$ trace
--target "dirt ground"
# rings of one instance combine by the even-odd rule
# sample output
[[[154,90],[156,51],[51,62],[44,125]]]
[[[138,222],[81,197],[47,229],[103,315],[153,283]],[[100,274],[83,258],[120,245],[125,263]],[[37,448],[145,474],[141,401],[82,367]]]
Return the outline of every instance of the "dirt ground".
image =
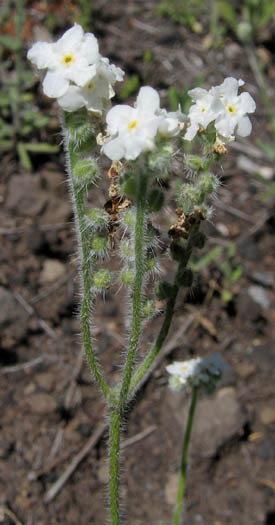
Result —
[[[176,487],[184,418],[188,401],[187,394],[173,394],[168,388],[165,366],[173,360],[220,351],[229,367],[214,397],[200,399],[194,432],[186,498],[185,525],[275,525],[275,423],[274,382],[275,376],[274,235],[275,231],[274,202],[261,200],[267,186],[246,169],[248,162],[273,169],[257,145],[257,139],[271,140],[258,88],[248,65],[243,48],[229,36],[221,49],[207,49],[204,43],[205,34],[199,35],[156,15],[157,1],[95,1],[93,30],[99,39],[101,53],[126,71],[127,79],[137,73],[143,85],[148,83],[160,91],[163,106],[167,103],[167,88],[174,85],[180,92],[203,74],[205,88],[220,83],[226,75],[244,79],[248,90],[257,102],[251,138],[239,140],[232,146],[220,173],[223,183],[216,201],[213,221],[207,225],[210,246],[226,246],[233,241],[236,246],[236,262],[242,265],[242,276],[232,288],[233,298],[227,303],[221,299],[222,274],[218,263],[213,263],[202,271],[186,301],[179,297],[174,323],[167,341],[170,351],[139,392],[128,413],[124,436],[122,487],[126,523],[130,525],[165,525],[171,522]],[[16,158],[9,153],[3,154],[0,189],[1,242],[0,247],[1,406],[0,419],[0,525],[81,525],[106,523],[106,477],[107,433],[103,433],[75,469],[55,498],[49,501],[49,491],[104,421],[104,405],[82,355],[77,315],[78,286],[73,225],[64,169],[64,154],[33,157],[34,172],[28,173],[20,168]],[[120,350],[123,346],[123,309],[120,295],[107,293],[104,301],[99,299],[95,336],[103,365],[111,381],[118,379]],[[43,131],[48,141],[60,143],[57,105],[44,98],[36,85],[41,108],[52,115],[51,125]],[[46,31],[39,17],[26,47]],[[55,38],[73,21],[59,18]],[[151,341],[151,328],[144,330],[144,344]],[[152,61],[146,63],[143,58],[148,49],[152,54]],[[104,203],[104,189],[95,198]]]

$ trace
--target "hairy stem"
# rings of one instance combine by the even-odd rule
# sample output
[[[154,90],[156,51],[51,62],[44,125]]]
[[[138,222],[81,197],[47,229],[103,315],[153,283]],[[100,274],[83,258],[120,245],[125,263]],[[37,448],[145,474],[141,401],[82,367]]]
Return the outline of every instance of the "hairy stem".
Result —
[[[195,387],[193,387],[191,400],[189,408],[188,416],[184,438],[182,452],[182,453],[179,482],[176,506],[173,519],[173,525],[179,525],[182,523],[182,519],[184,503],[184,495],[186,484],[186,478],[188,463],[188,454],[191,437],[192,428],[197,399],[198,389]]]
[[[152,364],[154,360],[160,351],[164,343],[169,331],[173,317],[176,301],[179,289],[175,284],[174,287],[174,291],[171,297],[167,301],[166,309],[164,319],[160,331],[158,335],[155,343],[135,373],[131,381],[130,386],[130,393],[133,393],[139,382],[141,380]],[[186,248],[184,260],[182,261],[179,269],[186,268],[192,253],[193,247],[193,238],[194,234],[198,231],[199,227],[196,224],[191,231],[188,242]],[[175,277],[175,283],[177,283],[178,272]]]
[[[120,449],[120,438],[121,416],[120,410],[113,406],[110,410],[109,442],[109,499],[110,519],[112,525],[119,525],[120,521],[119,498],[119,471]]]
[[[135,244],[135,262],[136,268],[133,292],[132,309],[132,325],[130,338],[124,370],[124,372],[119,399],[119,406],[122,411],[127,403],[127,401],[136,353],[140,336],[142,316],[142,290],[144,270],[144,227],[146,200],[146,176],[140,176],[138,183],[138,190],[136,208]]]
[[[80,263],[80,273],[82,281],[83,296],[82,301],[80,319],[84,347],[88,362],[96,380],[105,398],[108,398],[109,392],[109,387],[104,378],[103,373],[95,355],[93,348],[90,327],[90,316],[92,303],[91,292],[92,280],[91,271],[90,242],[85,222],[85,189],[79,187],[74,183],[73,172],[74,166],[77,160],[77,154],[74,148],[74,142],[70,142],[66,132],[64,134],[69,157],[68,162],[68,172],[75,218],[75,225],[78,241],[78,251]]]

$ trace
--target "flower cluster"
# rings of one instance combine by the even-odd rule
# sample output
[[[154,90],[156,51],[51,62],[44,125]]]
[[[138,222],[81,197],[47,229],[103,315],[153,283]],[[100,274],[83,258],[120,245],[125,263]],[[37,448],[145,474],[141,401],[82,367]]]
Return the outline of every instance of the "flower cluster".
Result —
[[[56,98],[60,106],[66,111],[71,112],[84,107],[91,111],[101,114],[105,104],[114,94],[112,86],[118,81],[123,81],[124,72],[119,68],[110,64],[108,59],[102,57],[99,53],[97,40],[92,33],[85,33],[80,25],[74,24],[56,43],[36,42],[29,51],[27,57],[39,69],[47,69],[43,84],[43,90],[48,97]]]
[[[105,155],[113,161],[117,161],[123,158],[127,160],[134,160],[139,156],[141,152],[153,150],[155,143],[155,139],[157,134],[163,137],[170,138],[178,135],[183,122],[185,121],[185,117],[180,110],[177,112],[169,113],[164,109],[160,109],[160,99],[158,93],[151,87],[147,86],[141,88],[137,97],[136,103],[134,107],[126,105],[118,105],[114,107],[108,112],[106,117],[108,138],[102,148]]]
[[[199,130],[205,130],[210,123],[214,122],[217,135],[229,141],[234,140],[235,133],[243,137],[248,136],[251,132],[252,126],[247,114],[255,111],[256,107],[255,102],[247,91],[238,96],[238,88],[245,83],[241,80],[237,80],[231,77],[227,77],[221,85],[213,87],[208,91],[201,88],[195,88],[188,92],[194,102],[189,111],[189,118],[190,124],[184,137],[185,140],[192,141]]]
[[[220,354],[214,354],[204,359],[199,357],[187,361],[179,362],[175,362],[165,368],[172,377],[169,382],[171,389],[175,391],[179,391],[185,388],[189,385],[204,389],[208,393],[214,391],[216,382],[221,378],[223,371],[227,369],[227,365],[222,362]]]

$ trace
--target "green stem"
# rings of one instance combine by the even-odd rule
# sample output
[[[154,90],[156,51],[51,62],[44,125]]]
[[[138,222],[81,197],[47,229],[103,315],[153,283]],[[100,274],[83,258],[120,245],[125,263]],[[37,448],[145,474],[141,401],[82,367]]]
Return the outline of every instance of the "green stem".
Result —
[[[117,408],[111,408],[110,411],[109,443],[109,502],[111,525],[119,525],[120,521],[119,500],[119,471],[120,449],[120,438],[121,416],[120,410]]]
[[[133,377],[130,384],[130,393],[133,393],[138,384],[141,380],[152,364],[154,360],[160,351],[164,343],[169,331],[171,324],[174,312],[177,297],[179,289],[175,284],[174,287],[174,292],[167,302],[165,315],[160,331],[158,335],[155,343],[152,348],[139,367]],[[184,260],[182,261],[178,271],[175,277],[175,283],[177,283],[178,273],[182,268],[186,268],[192,253],[193,247],[193,237],[195,233],[200,229],[196,224],[191,231],[186,248]]]
[[[175,287],[175,291],[173,295],[167,302],[166,310],[164,319],[159,333],[156,341],[153,347],[145,358],[136,372],[133,377],[130,386],[130,392],[132,393],[135,389],[141,380],[152,364],[161,349],[169,331],[174,313],[174,309],[178,292],[178,288]]]
[[[181,462],[179,482],[176,506],[173,519],[173,525],[180,525],[182,522],[182,518],[184,503],[184,495],[186,484],[186,478],[188,463],[188,454],[194,416],[197,400],[198,389],[195,387],[193,387],[192,392],[191,402],[189,408],[187,423],[184,438],[182,452],[182,457]]]
[[[70,143],[68,138],[64,138],[67,140],[67,149],[69,153],[68,172],[75,218],[75,226],[78,238],[78,246],[79,258],[81,262],[80,272],[82,280],[83,295],[80,318],[84,347],[88,362],[98,384],[105,397],[108,398],[109,394],[109,387],[104,378],[103,373],[95,355],[93,348],[90,327],[90,316],[92,303],[91,292],[92,281],[91,270],[90,245],[89,235],[85,222],[85,189],[80,188],[74,183],[72,170],[77,159],[77,154],[74,149],[74,143]]]
[[[133,291],[132,322],[132,326],[129,345],[125,364],[124,368],[124,372],[119,400],[119,406],[122,412],[127,401],[134,364],[137,349],[141,330],[142,312],[142,290],[144,270],[144,227],[146,200],[146,190],[147,180],[146,176],[140,176],[138,184],[136,211],[135,240],[135,261],[136,267]]]

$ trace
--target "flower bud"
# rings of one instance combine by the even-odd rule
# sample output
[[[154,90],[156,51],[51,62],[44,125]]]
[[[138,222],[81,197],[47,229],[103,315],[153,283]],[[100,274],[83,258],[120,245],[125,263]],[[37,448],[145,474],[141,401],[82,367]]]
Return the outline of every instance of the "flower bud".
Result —
[[[200,190],[203,194],[210,193],[208,194],[213,193],[216,189],[219,183],[217,178],[214,174],[210,173],[204,173],[199,177],[198,182],[198,186]]]
[[[94,273],[93,278],[93,286],[99,291],[107,289],[109,287],[111,280],[111,273],[108,269],[104,269],[102,268]]]
[[[133,268],[127,267],[129,268],[124,268],[121,273],[121,279],[123,284],[128,285],[132,285],[134,281],[135,277],[135,272]]]
[[[160,211],[164,203],[164,195],[161,191],[157,189],[153,189],[149,194],[147,200],[149,211],[153,212],[157,212]]]
[[[133,231],[135,228],[136,220],[136,216],[135,211],[132,207],[131,209],[125,210],[123,214],[123,220],[125,227],[131,231]]]
[[[203,167],[204,159],[197,155],[187,154],[185,156],[185,165],[188,170],[196,172],[201,170]]]
[[[192,237],[193,246],[196,248],[201,249],[203,248],[207,239],[206,235],[202,232],[196,232]]]
[[[89,225],[90,226],[95,229],[100,229],[107,225],[108,221],[108,216],[106,212],[102,209],[98,208],[91,208],[90,210],[86,212],[86,220]]]
[[[91,157],[87,157],[76,162],[73,168],[73,178],[74,184],[78,187],[88,187],[93,184],[94,184],[98,176],[98,167],[96,161]]]
[[[95,138],[96,134],[94,127],[91,122],[87,116],[87,112],[85,111],[83,112],[79,111],[77,112],[65,112],[65,119],[66,125],[68,132],[70,141],[75,142],[75,148],[79,150],[79,149],[83,143],[87,143],[89,140],[89,149],[91,146],[95,146],[96,142]]]
[[[148,299],[143,305],[142,309],[143,315],[145,318],[149,318],[153,317],[156,311],[154,301],[150,299]]]
[[[248,44],[251,40],[252,34],[252,27],[250,23],[246,21],[247,22],[242,22],[238,24],[237,29],[237,35],[241,42]]]
[[[125,239],[121,241],[120,246],[121,257],[123,258],[127,258],[131,259],[134,258],[135,254],[132,244],[131,240],[129,239]]]
[[[107,248],[108,243],[108,239],[106,236],[100,235],[96,235],[92,238],[91,247],[94,254],[94,255],[99,256],[103,254]]]
[[[179,287],[189,287],[192,285],[193,281],[193,273],[191,269],[185,268],[183,268],[179,270],[176,280],[176,285]]]
[[[186,254],[186,252],[185,248],[181,245],[175,242],[172,242],[170,249],[171,256],[173,260],[178,262],[182,262]]]

